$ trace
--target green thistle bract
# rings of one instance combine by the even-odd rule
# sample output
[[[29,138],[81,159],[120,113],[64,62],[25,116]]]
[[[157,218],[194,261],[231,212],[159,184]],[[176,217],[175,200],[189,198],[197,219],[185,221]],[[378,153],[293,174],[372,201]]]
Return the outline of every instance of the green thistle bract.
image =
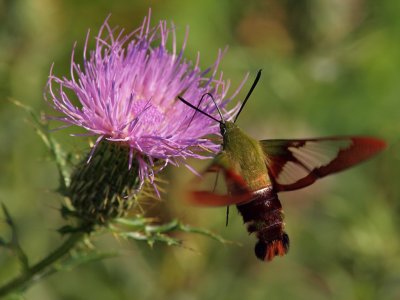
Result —
[[[131,207],[136,198],[136,193],[139,186],[139,179],[137,175],[137,166],[133,165],[131,171],[127,168],[129,157],[129,148],[119,144],[102,141],[99,144],[89,164],[86,157],[76,168],[73,173],[71,179],[71,184],[67,190],[67,194],[74,208],[76,216],[80,219],[83,226],[91,227],[92,224],[103,224],[111,219],[124,216]]]

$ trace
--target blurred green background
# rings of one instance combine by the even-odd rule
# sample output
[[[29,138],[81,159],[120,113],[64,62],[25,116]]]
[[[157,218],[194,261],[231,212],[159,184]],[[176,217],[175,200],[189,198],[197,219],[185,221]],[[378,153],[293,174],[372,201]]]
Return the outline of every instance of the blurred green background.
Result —
[[[99,299],[400,299],[400,190],[399,186],[400,166],[399,122],[400,92],[400,2],[392,0],[323,0],[183,1],[176,0],[154,1],[0,0],[0,201],[6,204],[17,222],[23,247],[28,250],[33,263],[61,242],[56,230],[62,223],[58,210],[61,200],[54,191],[58,182],[55,166],[48,158],[48,153],[29,123],[26,114],[6,100],[12,98],[51,114],[42,96],[50,66],[54,61],[56,75],[68,74],[71,49],[74,41],[79,41],[76,56],[79,60],[87,29],[96,32],[108,14],[112,12],[111,23],[132,30],[138,26],[151,6],[153,24],[160,19],[175,21],[179,40],[183,39],[186,25],[191,26],[185,57],[194,59],[197,51],[201,51],[201,66],[205,68],[212,64],[219,48],[230,47],[220,67],[236,87],[248,71],[252,76],[238,98],[244,97],[258,69],[263,68],[263,76],[249,103],[239,119],[239,125],[256,138],[294,138],[343,134],[362,134],[379,136],[387,140],[390,147],[375,159],[349,171],[324,179],[307,189],[280,195],[286,216],[286,226],[292,242],[289,254],[268,264],[257,261],[253,253],[255,238],[248,236],[240,216],[232,209],[229,226],[225,228],[225,210],[189,207],[179,198],[179,191],[190,173],[182,168],[169,168],[164,175],[170,182],[164,210],[165,216],[178,217],[188,223],[210,229],[242,244],[242,246],[225,246],[207,238],[182,234],[186,249],[157,245],[152,249],[145,244],[118,241],[111,237],[100,239],[101,249],[121,251],[122,256],[99,263],[93,263],[68,272],[57,274],[29,289],[25,299]],[[10,253],[0,249],[0,283],[18,273],[18,265]],[[66,148],[83,152],[87,147],[87,139],[69,137],[73,129],[55,132],[55,136]],[[9,228],[1,221],[0,234],[7,236]],[[192,163],[199,171],[205,164]]]

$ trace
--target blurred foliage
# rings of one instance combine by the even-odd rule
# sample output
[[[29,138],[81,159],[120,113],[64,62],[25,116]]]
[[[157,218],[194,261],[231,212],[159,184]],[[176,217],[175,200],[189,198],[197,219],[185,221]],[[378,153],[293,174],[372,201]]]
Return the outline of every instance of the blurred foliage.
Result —
[[[6,204],[18,225],[20,245],[30,254],[29,261],[37,261],[58,244],[60,239],[56,230],[62,224],[58,209],[61,201],[55,192],[59,180],[56,167],[49,159],[49,154],[29,123],[24,122],[27,116],[6,99],[12,98],[37,109],[51,113],[42,96],[50,66],[55,61],[55,74],[68,74],[70,55],[74,41],[78,41],[76,57],[80,55],[88,27],[95,33],[108,14],[112,12],[111,23],[129,29],[137,28],[150,5],[153,11],[153,24],[160,18],[174,21],[178,29],[178,41],[183,39],[186,24],[191,26],[186,56],[191,59],[200,50],[203,69],[212,63],[220,47],[230,46],[221,66],[235,87],[248,71],[254,76],[257,69],[263,68],[263,77],[238,122],[241,127],[257,138],[283,138],[346,134],[364,134],[380,136],[388,140],[389,148],[377,158],[353,170],[325,179],[306,189],[281,195],[286,215],[287,230],[293,242],[289,254],[268,264],[257,261],[253,254],[254,238],[248,236],[239,215],[231,213],[229,226],[225,228],[225,210],[185,206],[180,192],[191,176],[188,170],[171,168],[164,174],[169,183],[165,202],[153,212],[168,219],[178,218],[188,223],[220,233],[227,239],[242,242],[242,247],[232,245],[224,246],[210,239],[181,235],[188,249],[156,245],[152,249],[145,244],[117,241],[113,238],[100,238],[97,242],[109,251],[124,249],[125,256],[103,262],[82,266],[77,270],[56,274],[29,290],[25,299],[244,299],[400,299],[400,190],[398,184],[400,173],[399,113],[400,77],[400,2],[392,0],[373,1],[369,0],[319,0],[185,1],[131,1],[1,0],[0,5],[0,142],[0,201]],[[86,152],[87,139],[68,136],[77,129],[73,128],[54,133],[62,145],[78,153]],[[0,283],[18,273],[18,260],[0,248]],[[7,236],[6,219],[0,223],[0,236]],[[244,96],[250,86],[249,82],[239,96]],[[197,162],[192,162],[198,170],[205,166]]]

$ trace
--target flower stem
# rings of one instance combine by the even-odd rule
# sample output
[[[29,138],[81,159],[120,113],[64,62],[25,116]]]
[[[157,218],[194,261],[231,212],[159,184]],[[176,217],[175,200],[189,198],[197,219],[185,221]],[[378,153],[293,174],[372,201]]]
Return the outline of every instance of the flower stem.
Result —
[[[76,232],[71,234],[67,240],[55,250],[46,257],[40,261],[36,264],[30,267],[22,274],[4,285],[0,287],[0,298],[12,292],[15,292],[21,290],[27,286],[30,281],[34,280],[36,276],[41,275],[39,274],[47,269],[47,268],[60,259],[70,251],[78,242],[82,240],[86,233],[83,232]]]

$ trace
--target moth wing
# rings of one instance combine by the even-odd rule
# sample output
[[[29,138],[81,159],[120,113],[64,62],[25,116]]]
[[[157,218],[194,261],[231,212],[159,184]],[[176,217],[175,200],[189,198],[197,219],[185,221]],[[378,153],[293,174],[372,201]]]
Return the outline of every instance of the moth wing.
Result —
[[[334,137],[307,139],[287,140],[264,140],[260,141],[266,160],[266,164],[277,191],[289,191],[299,189],[310,185],[320,178],[343,170],[368,159],[384,149],[386,145],[384,141],[371,137],[351,136],[349,137]]]
[[[223,173],[229,191],[229,187],[234,186],[236,191],[239,191],[233,195],[229,194],[230,193],[223,194],[207,191],[190,191],[190,202],[196,205],[209,206],[227,206],[246,202],[251,199],[251,194],[243,178],[238,173],[234,171],[228,158],[223,151],[216,156],[211,164],[202,174],[203,177],[207,175],[207,173],[218,172]]]

